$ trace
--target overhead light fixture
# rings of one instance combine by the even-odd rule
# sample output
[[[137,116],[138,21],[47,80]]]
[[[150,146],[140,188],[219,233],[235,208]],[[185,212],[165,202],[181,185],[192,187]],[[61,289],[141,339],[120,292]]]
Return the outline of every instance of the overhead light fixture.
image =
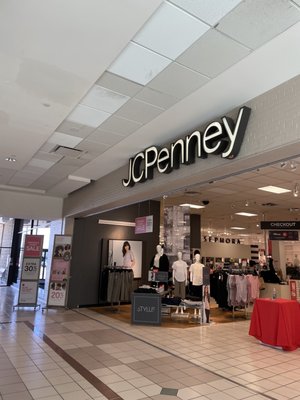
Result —
[[[12,155],[7,157],[6,156],[5,161],[12,162],[16,162],[17,161],[15,157],[17,156]]]
[[[246,208],[247,207],[249,206],[249,202],[247,200],[245,203]]]
[[[235,226],[237,227],[230,227],[230,229],[237,230],[243,230],[247,229],[243,227],[239,227]]]
[[[270,185],[271,186],[267,186],[258,188],[258,190],[260,190],[270,192],[276,194],[281,194],[291,192],[291,190],[274,186]]]
[[[236,212],[238,213],[234,213],[237,215],[250,217],[254,216],[256,216],[258,215],[254,213],[244,212]]]
[[[118,226],[135,227],[135,222],[119,221],[111,220],[107,220],[99,219],[98,222],[98,224],[111,225]]]
[[[205,207],[204,205],[199,205],[186,203],[184,204],[180,204],[181,207],[188,207],[196,209],[206,208]]]
[[[282,168],[282,169],[286,167],[287,166],[287,162],[284,161],[280,163],[280,168]]]
[[[296,183],[293,190],[293,195],[294,197],[298,197],[299,195],[299,187],[298,183]]]

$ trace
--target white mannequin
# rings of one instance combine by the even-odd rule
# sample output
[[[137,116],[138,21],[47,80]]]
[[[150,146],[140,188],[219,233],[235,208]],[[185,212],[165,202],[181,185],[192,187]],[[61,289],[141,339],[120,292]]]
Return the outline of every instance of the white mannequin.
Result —
[[[182,253],[180,250],[177,254],[178,260],[173,263],[172,268],[172,277],[173,283],[175,286],[175,296],[183,298],[185,298],[185,287],[187,284],[187,270],[188,266],[186,262],[182,260]],[[178,308],[179,310],[178,306],[175,313],[178,314]],[[181,307],[181,312],[183,315],[183,310]]]
[[[154,266],[157,268],[159,268],[159,260],[162,255],[163,255],[164,251],[162,247],[160,246],[162,245],[157,245],[156,248],[157,253],[156,254],[154,258]]]
[[[201,256],[200,254],[196,254],[195,257],[195,261],[190,267],[190,282],[191,282],[193,286],[202,286],[203,284],[203,271],[204,265],[200,262]],[[197,313],[197,309],[194,310],[194,314],[196,317]],[[201,309],[199,309],[199,317],[201,314]]]

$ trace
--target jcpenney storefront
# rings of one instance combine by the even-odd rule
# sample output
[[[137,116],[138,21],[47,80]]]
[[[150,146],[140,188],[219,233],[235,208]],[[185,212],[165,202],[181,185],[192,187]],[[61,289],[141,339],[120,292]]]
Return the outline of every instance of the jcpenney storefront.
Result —
[[[160,214],[158,202],[150,200],[177,189],[221,179],[265,166],[267,161],[273,163],[299,155],[300,107],[300,77],[295,78],[252,100],[223,116],[218,116],[204,125],[174,138],[173,142],[165,143],[161,146],[152,146],[133,155],[128,164],[88,186],[70,195],[64,202],[64,215],[69,218],[69,233],[73,233],[73,244],[72,277],[69,296],[69,306],[98,303],[99,266],[102,252],[101,239],[135,239],[134,230],[131,226],[101,225],[97,223],[100,218],[118,221],[133,221],[137,216],[153,214],[153,232],[140,238],[146,243],[142,263],[146,265],[153,254],[153,250],[159,241],[159,232]],[[86,266],[83,273],[82,265]],[[141,279],[145,278],[142,272]]]

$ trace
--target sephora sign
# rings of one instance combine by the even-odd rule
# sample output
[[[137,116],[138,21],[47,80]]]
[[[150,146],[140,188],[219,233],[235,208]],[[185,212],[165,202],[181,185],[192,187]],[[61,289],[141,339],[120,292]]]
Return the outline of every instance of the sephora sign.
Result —
[[[169,173],[174,170],[179,169],[181,164],[189,165],[195,163],[196,158],[206,159],[209,154],[219,155],[223,158],[232,159],[236,157],[240,150],[247,125],[250,115],[251,109],[245,106],[240,109],[235,123],[230,117],[222,117],[221,122],[215,121],[209,124],[203,132],[195,131],[183,139],[179,139],[168,147],[160,148],[152,146],[137,154],[129,160],[128,174],[128,178],[122,180],[123,187],[131,187],[138,183],[143,182],[153,178],[153,172],[156,168],[159,173]]]

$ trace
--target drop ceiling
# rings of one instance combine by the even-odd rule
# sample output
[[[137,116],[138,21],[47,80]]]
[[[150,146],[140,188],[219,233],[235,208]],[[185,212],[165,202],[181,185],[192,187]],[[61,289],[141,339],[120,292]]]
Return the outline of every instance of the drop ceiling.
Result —
[[[0,190],[18,190],[64,198],[74,191],[126,164],[128,159],[147,146],[163,144],[191,129],[225,113],[249,100],[298,75],[300,70],[300,54],[297,50],[300,36],[300,0],[167,0],[61,0],[29,1],[5,0],[1,2],[0,23],[0,127],[1,137],[0,160]],[[256,190],[257,184],[291,185],[291,181],[296,181],[298,171],[278,170],[278,166],[270,166],[264,170],[249,172],[249,176],[228,178],[197,189],[200,193],[200,199],[208,198],[211,205],[204,210],[208,219],[221,218],[216,210],[210,215],[209,207],[215,202],[230,198],[226,203],[230,211],[240,208],[239,203],[247,200],[252,204],[279,202]],[[296,199],[292,199],[289,209],[297,206]],[[5,161],[10,157],[17,161]]]

